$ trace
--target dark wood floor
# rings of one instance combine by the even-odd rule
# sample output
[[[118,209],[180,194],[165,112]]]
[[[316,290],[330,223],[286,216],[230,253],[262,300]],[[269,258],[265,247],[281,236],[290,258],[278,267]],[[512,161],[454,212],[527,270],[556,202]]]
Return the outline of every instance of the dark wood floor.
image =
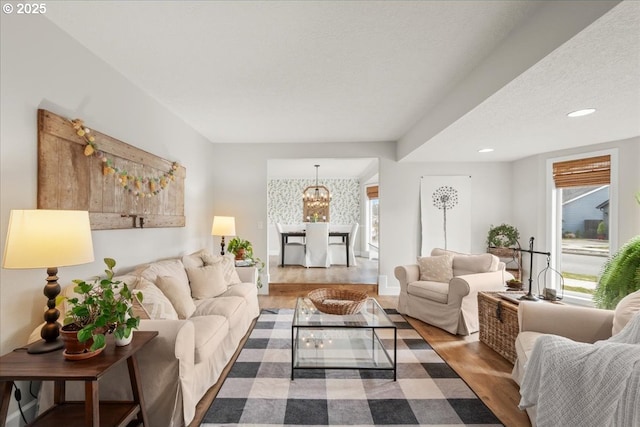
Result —
[[[495,414],[505,426],[527,427],[531,425],[526,414],[517,408],[519,400],[519,388],[511,378],[512,364],[484,344],[478,341],[478,333],[467,337],[455,336],[415,319],[408,318],[409,322],[418,332],[434,349],[460,376]],[[232,360],[224,371],[221,378],[207,393],[201,400],[198,405],[195,418],[189,427],[199,426],[207,410],[222,384],[233,362]],[[296,297],[292,295],[278,296],[266,296],[260,295],[259,300],[261,308],[294,308]],[[395,308],[397,304],[397,296],[375,296],[384,308]],[[306,289],[302,288],[300,294],[306,293]]]

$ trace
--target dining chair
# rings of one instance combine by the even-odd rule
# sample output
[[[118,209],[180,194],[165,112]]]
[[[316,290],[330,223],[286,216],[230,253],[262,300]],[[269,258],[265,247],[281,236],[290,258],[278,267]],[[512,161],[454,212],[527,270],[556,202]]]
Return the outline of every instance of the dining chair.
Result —
[[[276,223],[276,228],[278,235],[278,242],[280,250],[277,263],[282,264],[282,255],[284,250],[284,265],[298,265],[305,266],[305,262],[306,243],[291,241],[286,242],[283,247],[282,238],[283,229],[281,223]]]
[[[328,233],[329,235],[328,223],[309,223],[306,227],[306,248],[305,265],[308,267],[330,267],[330,262],[328,254]]]
[[[331,242],[329,246],[330,265],[346,265],[346,241],[339,241],[337,242]],[[358,222],[351,225],[349,233],[349,266],[356,266],[356,259],[354,251],[357,233],[359,226]]]

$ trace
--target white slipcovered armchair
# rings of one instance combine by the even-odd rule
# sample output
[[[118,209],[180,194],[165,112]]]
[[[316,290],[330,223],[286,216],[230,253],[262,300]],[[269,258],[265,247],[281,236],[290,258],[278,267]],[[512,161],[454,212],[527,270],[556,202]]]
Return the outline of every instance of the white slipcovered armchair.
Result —
[[[627,324],[640,310],[640,290],[628,295],[612,310],[543,303],[523,302],[518,307],[519,331],[515,344],[517,357],[512,374],[514,381],[522,387],[523,403],[533,426],[539,425],[563,425],[557,414],[569,415],[577,413],[588,416],[593,425],[640,426],[640,413],[637,409],[640,404],[640,361],[636,361],[634,367],[625,371],[621,354],[607,355],[607,341],[614,341]],[[552,393],[561,390],[555,380],[569,385],[575,393],[556,398]],[[617,396],[609,387],[611,383],[620,384],[622,388]],[[607,374],[601,378],[589,370],[589,362],[596,364],[595,372]],[[631,352],[640,355],[640,342],[636,331],[636,352],[632,347]],[[600,407],[607,398],[614,400],[618,405]],[[538,343],[542,346],[534,351],[538,339],[544,336],[546,340]],[[535,369],[535,374],[525,378],[527,369]],[[571,375],[564,379],[559,373],[555,373],[550,369],[559,369],[561,374]],[[541,369],[545,356],[552,363],[545,363],[546,369]],[[581,374],[574,376],[570,369],[578,370]],[[596,412],[589,415],[585,406]],[[545,403],[544,398],[551,399],[552,403]],[[601,362],[601,360],[615,361],[615,363]],[[587,401],[579,398],[589,395]],[[573,361],[567,355],[578,359]]]
[[[505,275],[510,275],[504,271],[505,265],[493,254],[464,254],[436,248],[432,250],[431,257],[420,257],[417,264],[395,267],[395,276],[400,284],[400,293],[398,301],[398,312],[416,318],[453,334],[466,335],[479,331],[477,292],[482,291],[500,291],[505,289]]]

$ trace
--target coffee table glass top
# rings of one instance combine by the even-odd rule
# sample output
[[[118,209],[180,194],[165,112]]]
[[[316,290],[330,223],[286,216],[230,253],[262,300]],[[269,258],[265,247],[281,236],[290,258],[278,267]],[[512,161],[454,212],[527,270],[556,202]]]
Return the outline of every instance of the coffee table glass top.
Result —
[[[300,369],[361,369],[392,370],[394,381],[396,378],[397,327],[374,298],[367,299],[358,313],[347,315],[333,315],[320,312],[308,298],[298,298],[292,325],[292,360],[291,379],[294,380],[294,371]]]
[[[376,300],[372,298],[368,298],[359,312],[351,315],[335,315],[323,313],[317,309],[309,298],[298,298],[297,301],[293,319],[293,327],[335,327],[339,328],[343,327],[348,328],[394,328],[396,326]]]

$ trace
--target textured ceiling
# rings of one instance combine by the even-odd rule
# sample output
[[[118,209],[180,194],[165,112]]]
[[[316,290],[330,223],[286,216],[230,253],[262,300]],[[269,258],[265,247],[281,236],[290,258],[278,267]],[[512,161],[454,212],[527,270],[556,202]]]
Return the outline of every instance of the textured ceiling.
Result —
[[[297,143],[399,141],[399,159],[414,161],[468,160],[512,160],[536,153],[640,135],[640,2],[626,1],[607,11],[618,2],[461,1],[228,1],[67,1],[48,8],[47,17],[214,143],[273,142]],[[571,122],[564,116],[570,110],[590,106],[598,108],[597,114]],[[518,53],[487,72],[489,58],[509,48]],[[491,155],[479,156],[476,150],[486,145],[497,149]],[[490,85],[478,77],[482,72],[494,77]],[[456,93],[462,93],[467,102],[454,103]],[[444,120],[436,116],[445,110],[452,113]],[[517,36],[528,28],[530,37]]]

